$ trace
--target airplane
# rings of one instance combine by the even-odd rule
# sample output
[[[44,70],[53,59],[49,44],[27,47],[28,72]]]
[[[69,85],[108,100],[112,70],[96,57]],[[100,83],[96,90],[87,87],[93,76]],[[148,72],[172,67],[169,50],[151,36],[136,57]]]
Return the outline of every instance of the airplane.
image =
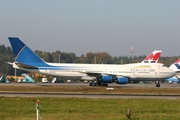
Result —
[[[180,69],[180,58],[177,58],[179,59],[175,61],[169,68],[173,70],[174,72],[175,70],[176,75],[172,77],[165,80],[166,82],[171,83],[175,83],[173,82],[179,83],[180,82],[179,78],[180,78],[179,74],[178,76]]]
[[[9,40],[13,50],[15,58],[15,62],[12,63],[8,62],[10,64],[15,68],[31,72],[39,73],[56,77],[58,77],[61,79],[81,80],[85,78],[86,78],[91,81],[90,86],[108,86],[108,83],[112,83],[114,82],[118,84],[127,84],[129,80],[135,80],[148,81],[146,80],[160,81],[171,77],[175,75],[174,71],[166,67],[164,64],[160,63],[135,63],[119,65],[120,64],[84,64],[62,63],[50,63],[46,62],[43,60],[37,55],[26,45],[17,37],[8,37]],[[160,88],[160,82],[159,82],[155,85]]]
[[[178,72],[180,69],[180,58],[177,58],[179,59],[175,61],[169,68],[173,70],[174,71]]]
[[[175,76],[170,78],[169,78],[165,80],[166,82],[171,84],[172,83],[179,83],[180,82],[178,78]]]
[[[157,63],[160,57],[162,51],[160,50],[156,50],[154,51],[141,62],[142,63]]]

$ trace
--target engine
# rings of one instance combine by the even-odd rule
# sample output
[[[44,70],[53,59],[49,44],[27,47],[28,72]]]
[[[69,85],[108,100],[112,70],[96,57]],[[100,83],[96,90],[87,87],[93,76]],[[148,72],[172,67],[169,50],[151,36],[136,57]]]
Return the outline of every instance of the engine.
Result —
[[[128,78],[122,77],[117,77],[116,83],[119,84],[127,84],[128,82]]]
[[[101,81],[104,83],[112,83],[113,81],[113,80],[112,76],[107,75],[103,75],[101,78]]]

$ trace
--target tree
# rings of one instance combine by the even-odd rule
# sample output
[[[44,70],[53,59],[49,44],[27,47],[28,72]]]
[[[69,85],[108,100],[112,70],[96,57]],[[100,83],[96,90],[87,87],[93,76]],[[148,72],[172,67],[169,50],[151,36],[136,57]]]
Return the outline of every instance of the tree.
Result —
[[[52,62],[57,63],[61,62],[62,58],[61,54],[62,56],[62,53],[61,52],[57,50],[58,51],[52,52],[52,58],[53,58]]]
[[[94,58],[94,53],[90,52],[88,52],[85,57],[85,61],[83,62],[88,63],[92,63],[92,61]]]
[[[94,56],[96,56],[96,60],[97,62],[95,63],[102,64],[112,64],[113,63],[112,58],[109,54],[110,53],[104,52],[98,52],[97,54],[96,52]],[[93,64],[94,59],[92,62]]]

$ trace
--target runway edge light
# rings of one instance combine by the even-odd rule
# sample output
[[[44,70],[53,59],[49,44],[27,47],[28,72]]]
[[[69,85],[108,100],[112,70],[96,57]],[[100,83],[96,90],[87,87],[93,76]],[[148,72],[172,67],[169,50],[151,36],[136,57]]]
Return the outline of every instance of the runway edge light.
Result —
[[[37,120],[42,120],[41,111],[40,100],[36,100],[36,110]]]

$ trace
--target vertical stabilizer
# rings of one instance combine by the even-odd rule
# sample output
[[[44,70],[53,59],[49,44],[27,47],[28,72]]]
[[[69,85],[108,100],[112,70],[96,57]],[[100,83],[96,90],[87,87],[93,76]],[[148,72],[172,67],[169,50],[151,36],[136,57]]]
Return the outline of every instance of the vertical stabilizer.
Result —
[[[174,62],[169,68],[174,71],[176,71],[174,72],[180,71],[180,58]]]
[[[25,64],[26,65],[39,67],[43,66],[47,66],[47,64],[36,54],[27,46],[18,38],[16,37],[9,37],[9,40],[11,44],[14,54],[15,58],[15,61],[21,64]]]
[[[162,51],[160,50],[156,50],[154,51],[141,62],[142,63],[157,63],[160,57]]]

